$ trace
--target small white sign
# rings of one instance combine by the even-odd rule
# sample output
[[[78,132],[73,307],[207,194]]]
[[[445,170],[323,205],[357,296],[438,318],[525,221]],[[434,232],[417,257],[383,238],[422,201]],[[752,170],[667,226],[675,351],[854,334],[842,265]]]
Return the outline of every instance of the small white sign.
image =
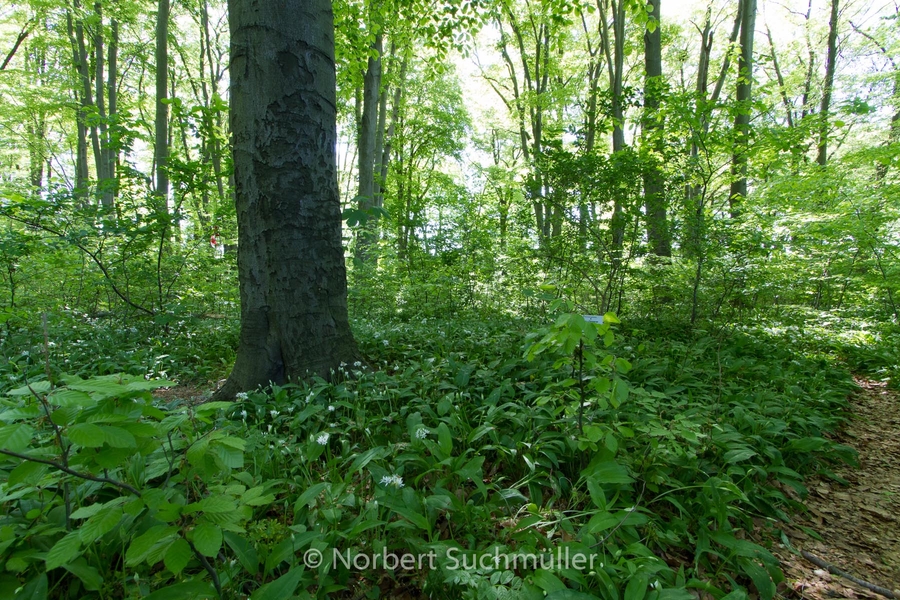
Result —
[[[585,321],[590,323],[603,324],[604,322],[604,317],[600,315],[583,315]]]

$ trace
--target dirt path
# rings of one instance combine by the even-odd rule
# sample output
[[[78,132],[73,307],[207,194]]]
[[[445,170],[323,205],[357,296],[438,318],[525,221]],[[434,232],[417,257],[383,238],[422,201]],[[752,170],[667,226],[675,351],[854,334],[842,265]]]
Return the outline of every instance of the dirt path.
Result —
[[[852,484],[848,487],[826,479],[817,479],[809,482],[808,512],[784,530],[796,548],[810,553],[856,577],[893,592],[900,599],[900,393],[888,389],[881,383],[858,379],[862,390],[852,398],[854,418],[840,437],[840,442],[855,447],[859,453],[860,468],[842,467],[835,472]],[[787,595],[814,600],[842,598],[885,598],[813,564],[803,558],[782,549],[778,554],[787,578]],[[804,533],[802,526],[815,531],[822,539]]]

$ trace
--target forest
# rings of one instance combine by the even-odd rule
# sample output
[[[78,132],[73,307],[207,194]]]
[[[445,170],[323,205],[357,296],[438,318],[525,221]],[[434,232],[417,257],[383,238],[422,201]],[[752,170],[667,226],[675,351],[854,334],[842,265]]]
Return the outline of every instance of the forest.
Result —
[[[0,599],[360,599],[738,600],[900,597],[900,3],[877,0],[6,0],[0,17]]]

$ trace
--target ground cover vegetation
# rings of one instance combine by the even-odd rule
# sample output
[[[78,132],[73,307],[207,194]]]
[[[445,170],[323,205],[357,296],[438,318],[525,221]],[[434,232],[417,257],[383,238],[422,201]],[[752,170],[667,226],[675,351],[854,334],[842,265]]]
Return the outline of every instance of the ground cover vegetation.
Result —
[[[812,475],[841,485],[857,454],[834,436],[848,417],[855,375],[899,387],[900,111],[896,7],[848,0],[817,3],[713,2],[682,8],[618,0],[590,2],[333,2],[338,173],[354,357],[304,378],[285,378],[211,398],[235,364],[241,337],[237,214],[231,136],[236,130],[229,109],[228,7],[215,0],[96,2],[11,2],[0,8],[0,350],[0,598],[525,598],[639,600],[774,598],[790,590],[773,551],[792,552],[792,532],[819,533],[796,522]],[[570,568],[545,561],[560,554],[592,556],[591,568]],[[433,555],[423,568],[385,568],[387,562]],[[499,555],[543,556],[545,563],[503,565]]]

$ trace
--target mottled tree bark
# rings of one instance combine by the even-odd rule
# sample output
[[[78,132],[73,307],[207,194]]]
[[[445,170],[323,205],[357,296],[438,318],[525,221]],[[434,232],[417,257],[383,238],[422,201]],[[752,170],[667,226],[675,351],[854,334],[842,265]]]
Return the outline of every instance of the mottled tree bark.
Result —
[[[357,361],[359,354],[348,322],[346,276],[341,236],[341,220],[336,167],[336,106],[333,15],[330,0],[270,0],[251,3],[229,0],[229,19],[231,31],[231,117],[239,239],[238,258],[241,304],[241,331],[235,367],[216,397],[222,398],[272,382],[294,381],[314,374],[326,377],[343,362]]]

